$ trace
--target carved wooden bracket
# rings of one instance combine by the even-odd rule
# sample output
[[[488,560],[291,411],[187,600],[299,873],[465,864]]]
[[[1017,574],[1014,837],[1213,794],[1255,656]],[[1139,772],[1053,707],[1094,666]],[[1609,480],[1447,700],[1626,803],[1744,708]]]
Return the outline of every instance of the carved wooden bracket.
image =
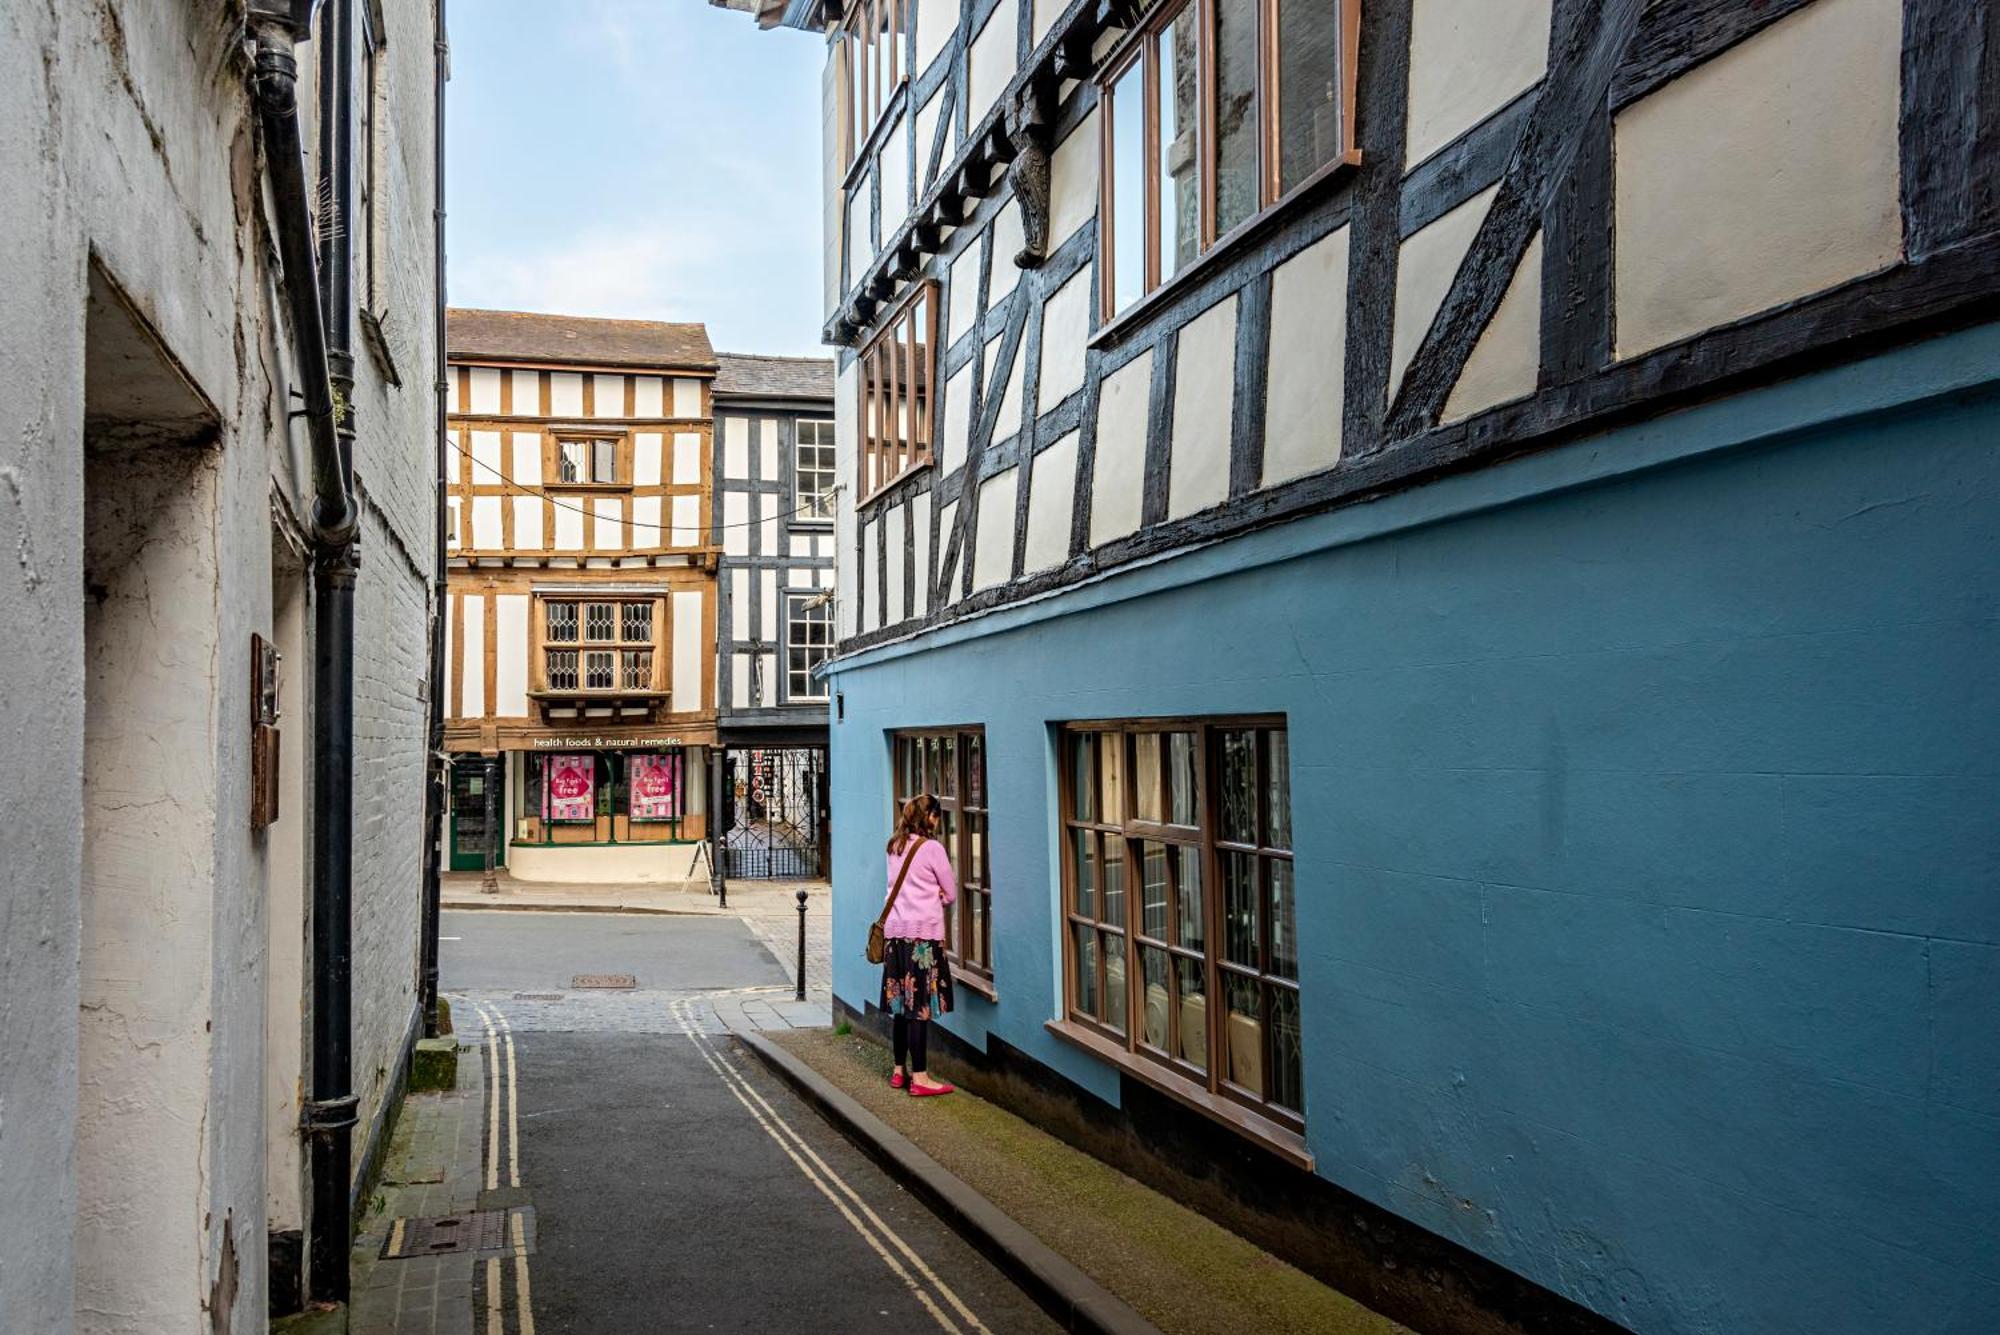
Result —
[[[1008,137],[1016,153],[1008,169],[1008,178],[1021,216],[1024,242],[1014,261],[1019,268],[1034,269],[1046,262],[1050,237],[1051,119],[1049,108],[1052,99],[1045,95],[1040,82],[1031,82],[1022,89],[1019,99],[1009,106],[1006,119]]]

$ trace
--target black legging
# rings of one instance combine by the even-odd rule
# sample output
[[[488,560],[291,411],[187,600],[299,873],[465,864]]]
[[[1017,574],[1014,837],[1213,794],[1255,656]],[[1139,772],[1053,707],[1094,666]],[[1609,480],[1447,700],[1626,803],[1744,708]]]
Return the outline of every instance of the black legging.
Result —
[[[896,1066],[908,1071],[927,1071],[926,1058],[928,1021],[897,1013],[892,1018],[892,1042]]]

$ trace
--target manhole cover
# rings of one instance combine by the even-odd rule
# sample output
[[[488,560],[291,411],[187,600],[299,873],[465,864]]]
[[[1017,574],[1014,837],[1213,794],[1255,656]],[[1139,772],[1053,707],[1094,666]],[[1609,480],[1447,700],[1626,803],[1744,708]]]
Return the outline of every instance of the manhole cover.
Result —
[[[636,987],[636,977],[630,974],[584,974],[573,977],[571,984],[572,989],[632,989]]]
[[[503,1250],[507,1247],[507,1210],[487,1210],[423,1219],[397,1218],[392,1225],[382,1253],[382,1259],[406,1259],[423,1256],[476,1251]]]
[[[560,993],[518,992],[512,995],[512,999],[519,1001],[538,1001],[559,1002],[564,1000],[564,994]]]

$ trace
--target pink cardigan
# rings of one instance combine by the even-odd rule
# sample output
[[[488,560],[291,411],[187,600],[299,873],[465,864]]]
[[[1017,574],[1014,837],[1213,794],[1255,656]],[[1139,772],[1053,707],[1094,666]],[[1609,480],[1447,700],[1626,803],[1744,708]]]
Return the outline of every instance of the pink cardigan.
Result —
[[[940,842],[928,839],[921,842],[912,853],[907,847],[903,855],[889,854],[884,892],[885,902],[906,858],[913,859],[903,887],[885,921],[884,928],[886,937],[938,941],[944,940],[945,930],[943,906],[956,901],[957,887],[949,857]]]

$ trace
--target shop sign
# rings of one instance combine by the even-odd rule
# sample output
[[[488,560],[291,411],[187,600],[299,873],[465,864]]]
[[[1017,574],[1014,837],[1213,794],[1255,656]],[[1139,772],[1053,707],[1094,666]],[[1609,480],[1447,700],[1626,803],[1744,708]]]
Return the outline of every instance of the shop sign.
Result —
[[[536,737],[529,739],[530,750],[538,751],[575,750],[611,750],[648,749],[683,746],[682,738],[641,735],[600,735],[579,734],[554,737]]]
[[[544,789],[544,819],[556,822],[589,822],[595,819],[594,755],[555,755],[548,759]]]
[[[676,817],[675,801],[679,786],[680,755],[634,755],[626,763],[630,795],[630,818],[634,820],[666,820]]]

